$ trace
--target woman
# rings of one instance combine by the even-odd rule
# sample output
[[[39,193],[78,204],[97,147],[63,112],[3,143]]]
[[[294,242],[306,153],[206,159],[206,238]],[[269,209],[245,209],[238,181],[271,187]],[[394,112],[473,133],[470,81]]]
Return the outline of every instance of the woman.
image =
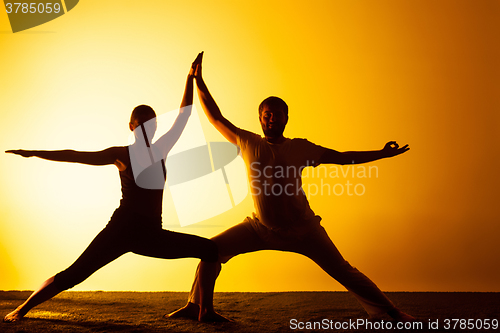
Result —
[[[134,133],[136,140],[133,145],[125,147],[113,147],[97,152],[82,152],[70,150],[54,151],[40,151],[10,150],[6,152],[28,157],[33,156],[54,161],[82,163],[92,165],[104,165],[115,164],[119,169],[122,191],[120,205],[115,211],[106,227],[101,231],[82,254],[70,267],[50,278],[22,304],[15,310],[5,316],[4,322],[14,322],[23,318],[30,309],[81,282],[99,269],[127,252],[153,257],[168,259],[191,257],[199,258],[208,263],[215,263],[218,258],[217,248],[214,242],[197,236],[162,230],[161,220],[163,188],[166,180],[166,173],[164,161],[168,153],[180,136],[190,115],[193,96],[193,86],[194,70],[201,59],[200,54],[193,63],[188,76],[179,114],[172,128],[154,143],[150,143],[156,129],[156,114],[150,106],[140,105],[133,110],[129,126]]]

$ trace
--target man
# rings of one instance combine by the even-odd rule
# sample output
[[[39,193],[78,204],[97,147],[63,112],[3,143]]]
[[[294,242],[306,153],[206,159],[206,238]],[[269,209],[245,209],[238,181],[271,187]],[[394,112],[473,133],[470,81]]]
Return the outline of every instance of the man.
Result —
[[[223,117],[202,78],[201,61],[197,64],[195,75],[198,91],[202,106],[209,120],[226,139],[239,147],[246,165],[256,212],[241,223],[212,238],[217,244],[219,251],[219,263],[215,265],[201,262],[198,268],[191,292],[186,306],[168,315],[169,318],[184,317],[197,318],[201,321],[223,321],[228,320],[215,312],[213,306],[213,288],[222,264],[238,254],[262,250],[278,250],[300,253],[310,258],[351,292],[356,297],[371,316],[387,313],[397,321],[410,321],[415,319],[397,309],[372,281],[345,261],[320,224],[321,218],[313,213],[301,188],[301,172],[304,167],[327,163],[340,164],[358,164],[398,155],[409,150],[408,145],[400,148],[395,141],[388,142],[381,151],[341,152],[315,145],[304,139],[290,139],[282,136],[288,120],[288,108],[285,102],[277,97],[270,97],[264,100],[259,107],[259,118],[265,138],[239,128]],[[212,286],[211,295],[206,295],[210,290],[207,286]]]

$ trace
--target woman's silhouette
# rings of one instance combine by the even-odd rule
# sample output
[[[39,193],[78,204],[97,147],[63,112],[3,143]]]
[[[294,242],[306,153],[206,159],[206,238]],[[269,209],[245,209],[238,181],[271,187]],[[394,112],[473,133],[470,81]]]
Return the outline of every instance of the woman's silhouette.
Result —
[[[172,128],[154,143],[150,142],[156,129],[156,114],[150,106],[140,105],[133,110],[129,126],[134,133],[136,140],[133,145],[126,147],[113,147],[97,152],[82,152],[70,150],[54,151],[40,151],[10,150],[6,152],[28,157],[34,156],[53,161],[72,162],[93,165],[104,165],[115,164],[119,169],[122,191],[120,205],[115,211],[106,227],[101,231],[82,254],[70,267],[50,278],[22,304],[15,310],[5,316],[4,321],[13,322],[22,318],[30,309],[81,282],[99,269],[127,252],[148,256],[167,259],[195,257],[209,263],[217,261],[218,256],[216,244],[210,240],[196,236],[163,230],[161,218],[163,188],[166,178],[164,159],[181,134],[190,115],[193,96],[193,87],[194,69],[201,60],[200,54],[194,62],[188,76],[179,114]]]

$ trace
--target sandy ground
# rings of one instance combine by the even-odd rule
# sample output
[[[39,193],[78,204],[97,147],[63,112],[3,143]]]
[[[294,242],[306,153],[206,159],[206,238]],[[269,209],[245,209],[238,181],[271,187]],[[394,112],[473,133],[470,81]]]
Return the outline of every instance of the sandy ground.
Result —
[[[165,320],[161,316],[178,308],[185,304],[187,293],[169,292],[64,292],[53,299],[33,309],[24,320],[17,323],[0,323],[0,332],[260,332],[367,332],[367,315],[354,298],[348,292],[294,292],[272,293],[215,293],[216,308],[223,314],[235,322],[208,324],[186,319]],[[405,329],[398,329],[395,322],[387,323],[388,317],[372,323],[372,332],[451,332],[458,331],[460,321],[453,331],[453,319],[474,319],[475,325],[500,319],[500,293],[409,293],[387,293],[388,297],[403,310],[421,320],[421,328]],[[0,314],[2,318],[26,299],[30,292],[20,291],[0,291]],[[428,324],[438,322],[438,329],[430,329]],[[500,326],[496,329],[490,328],[485,332],[500,332]],[[470,332],[479,331],[475,328],[463,330]],[[392,325],[392,329],[388,330],[386,325]],[[450,328],[446,329],[448,319]],[[360,326],[351,326],[359,322]],[[337,325],[344,325],[345,329]]]

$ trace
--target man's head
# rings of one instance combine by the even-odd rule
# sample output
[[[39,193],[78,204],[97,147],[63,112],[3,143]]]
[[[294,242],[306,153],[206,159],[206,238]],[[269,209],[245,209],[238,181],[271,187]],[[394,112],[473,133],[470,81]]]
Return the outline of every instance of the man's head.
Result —
[[[133,131],[138,127],[143,124],[144,124],[145,129],[148,137],[148,141],[151,141],[156,131],[156,114],[154,110],[150,106],[144,105],[140,105],[135,107],[131,115],[129,126],[130,130]],[[142,129],[140,132],[142,133]]]
[[[259,107],[259,118],[262,128],[263,132],[267,139],[278,139],[282,137],[286,125],[288,121],[288,107],[286,103],[279,97],[271,96],[262,101]]]

